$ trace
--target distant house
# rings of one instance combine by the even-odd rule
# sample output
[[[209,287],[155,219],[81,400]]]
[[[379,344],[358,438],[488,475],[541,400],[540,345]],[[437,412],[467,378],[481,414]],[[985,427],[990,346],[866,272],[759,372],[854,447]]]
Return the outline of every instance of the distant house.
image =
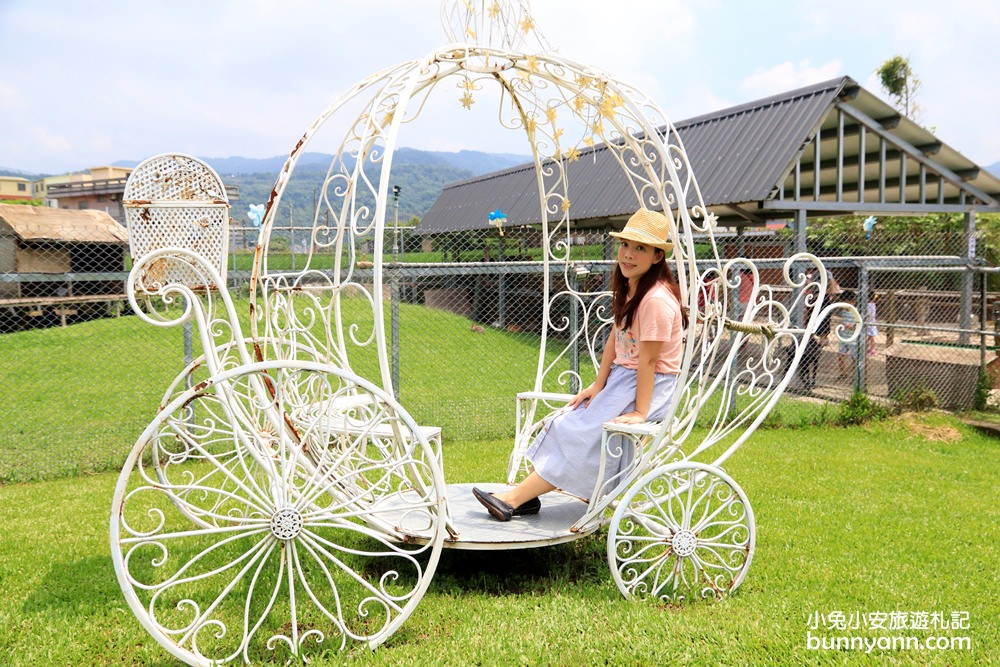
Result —
[[[39,198],[45,199],[50,205],[63,209],[103,211],[123,225],[125,218],[121,200],[127,178],[132,171],[130,167],[100,166],[91,168],[86,172],[50,177],[36,181],[36,188]]]
[[[28,200],[32,199],[32,184],[30,180],[25,178],[12,176],[0,176],[0,200]]]
[[[128,237],[126,229],[105,212],[92,210],[68,210],[22,205],[0,204],[0,315],[3,319],[21,322],[36,317],[55,314],[65,325],[67,316],[95,316],[108,313],[112,305],[116,311],[122,297]]]
[[[127,180],[132,171],[132,167],[106,166],[90,167],[87,172],[47,177],[34,182],[36,198],[45,200],[50,206],[62,209],[79,210],[96,210],[105,212],[121,224],[125,226],[125,214],[121,202]],[[239,200],[239,190],[237,186],[227,184],[226,191],[230,202]]]

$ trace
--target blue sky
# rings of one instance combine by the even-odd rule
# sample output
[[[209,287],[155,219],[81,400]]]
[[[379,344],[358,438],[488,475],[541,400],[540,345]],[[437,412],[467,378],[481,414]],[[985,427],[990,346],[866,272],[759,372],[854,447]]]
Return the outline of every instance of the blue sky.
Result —
[[[447,42],[439,22],[439,0],[45,0],[0,0],[0,58],[6,73],[0,82],[0,166],[31,172],[60,173],[168,151],[186,152],[205,157],[285,155],[313,120],[348,87],[384,67],[420,57]],[[935,129],[940,138],[982,166],[1000,161],[1000,87],[995,84],[1000,55],[1000,3],[995,0],[842,0],[838,3],[777,0],[531,0],[537,27],[564,57],[597,66],[646,91],[674,121],[847,74],[883,98],[873,70],[894,54],[906,55],[922,83],[918,96],[922,123]],[[450,98],[428,112],[436,122],[421,122],[420,131],[401,137],[401,145],[424,149],[528,153],[482,111],[471,114]]]

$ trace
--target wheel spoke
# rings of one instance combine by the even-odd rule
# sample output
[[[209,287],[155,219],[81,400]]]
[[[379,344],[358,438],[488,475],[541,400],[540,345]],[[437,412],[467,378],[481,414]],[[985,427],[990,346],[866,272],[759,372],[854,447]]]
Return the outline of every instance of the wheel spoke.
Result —
[[[677,462],[654,470],[638,481],[626,492],[612,519],[608,540],[608,555],[616,585],[625,596],[676,601],[692,598],[721,597],[735,589],[742,581],[752,558],[755,530],[753,516],[742,489],[720,469],[694,462]]]
[[[113,505],[112,552],[119,581],[131,608],[159,642],[189,663],[224,663],[307,658],[310,653],[345,649],[350,641],[377,645],[398,629],[422,598],[436,567],[445,533],[443,479],[430,445],[405,413],[374,388],[314,362],[266,362],[232,369],[203,382],[220,391],[182,394],[160,413],[136,445],[120,477]],[[350,422],[329,417],[338,396],[363,396],[364,410],[353,414]],[[320,407],[305,404],[309,391],[318,398]],[[422,541],[406,543],[408,534],[420,534]]]

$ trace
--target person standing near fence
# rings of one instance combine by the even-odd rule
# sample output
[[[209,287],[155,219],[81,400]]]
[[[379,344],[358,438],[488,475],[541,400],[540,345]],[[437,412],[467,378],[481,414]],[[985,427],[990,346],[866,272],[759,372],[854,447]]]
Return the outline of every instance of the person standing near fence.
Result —
[[[858,340],[848,342],[840,341],[838,348],[838,367],[841,378],[848,378],[856,367]],[[841,324],[844,336],[849,337],[858,325],[857,321],[853,313],[845,309],[841,315]],[[842,295],[842,300],[847,303],[855,305],[856,296],[853,292],[845,291]]]
[[[805,340],[805,347],[798,371],[798,376],[805,390],[810,391],[816,386],[820,359],[823,349],[827,344],[831,328],[830,318],[826,315],[817,325],[815,331]],[[827,304],[840,295],[842,290],[838,282],[831,273],[828,277],[825,300]]]
[[[665,259],[672,246],[669,240],[670,222],[663,213],[642,209],[631,216],[622,232],[610,233],[619,240],[616,266],[611,278],[613,325],[595,381],[568,401],[567,409],[550,418],[525,454],[533,469],[523,481],[504,493],[491,494],[474,487],[473,494],[495,519],[508,522],[512,517],[537,513],[541,505],[539,496],[558,488],[583,499],[589,498],[599,484],[618,476],[628,459],[627,453],[606,461],[603,479],[599,479],[602,450],[602,424],[610,421],[629,424],[663,419],[674,390],[681,359],[687,319],[681,306],[680,289]]]
[[[875,348],[878,331],[876,323],[877,309],[875,301],[876,297],[875,292],[869,292],[866,310],[867,329],[866,327],[866,345],[867,353],[869,356],[876,354]]]
[[[733,320],[741,321],[749,305],[755,286],[753,272],[748,268],[743,268],[740,272],[737,296],[733,311]]]

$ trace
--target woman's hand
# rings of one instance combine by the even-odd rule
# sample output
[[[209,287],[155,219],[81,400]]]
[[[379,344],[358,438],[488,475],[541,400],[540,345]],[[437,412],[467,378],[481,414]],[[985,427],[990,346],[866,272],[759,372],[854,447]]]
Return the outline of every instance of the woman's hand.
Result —
[[[630,424],[643,423],[647,420],[645,415],[637,411],[623,414],[611,420],[612,423]]]
[[[571,409],[575,409],[581,405],[587,405],[591,399],[599,393],[600,389],[598,389],[592,384],[581,391],[568,401],[567,406]]]

